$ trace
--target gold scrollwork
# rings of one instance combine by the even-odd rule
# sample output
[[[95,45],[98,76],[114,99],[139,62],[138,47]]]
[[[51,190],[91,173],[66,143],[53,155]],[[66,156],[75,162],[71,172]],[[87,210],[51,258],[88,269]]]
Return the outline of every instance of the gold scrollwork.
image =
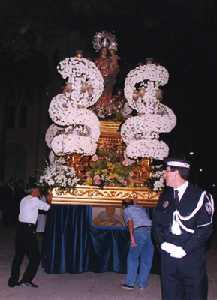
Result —
[[[78,186],[73,189],[73,192],[68,192],[60,194],[54,189],[53,194],[52,204],[59,204],[78,205],[82,205],[103,206],[108,205],[121,206],[123,199],[138,199],[139,204],[148,207],[153,207],[157,204],[159,193],[155,192],[146,188],[107,187],[101,188],[90,186]]]

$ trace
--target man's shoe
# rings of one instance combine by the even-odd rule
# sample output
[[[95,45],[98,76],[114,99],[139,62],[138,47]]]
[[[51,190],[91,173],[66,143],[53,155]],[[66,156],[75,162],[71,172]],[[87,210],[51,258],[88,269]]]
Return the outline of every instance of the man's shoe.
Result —
[[[20,284],[20,286],[25,287],[29,287],[38,288],[39,286],[38,285],[33,283],[34,282],[25,282],[21,281]]]
[[[121,287],[124,289],[129,290],[133,290],[134,288],[134,286],[131,286],[126,284],[122,284]]]
[[[11,287],[15,287],[20,285],[19,282],[16,282],[9,279],[8,282],[8,286]]]

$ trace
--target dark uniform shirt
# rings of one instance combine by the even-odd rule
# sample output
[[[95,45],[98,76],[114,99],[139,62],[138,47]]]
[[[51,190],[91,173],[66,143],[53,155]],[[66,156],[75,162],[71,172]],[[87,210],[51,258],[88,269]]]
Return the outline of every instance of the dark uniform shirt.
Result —
[[[189,184],[180,201],[174,201],[174,191],[171,187],[165,190],[160,197],[159,202],[153,214],[153,231],[155,239],[159,245],[164,242],[171,243],[183,247],[187,254],[196,249],[204,247],[206,242],[212,231],[212,218],[214,210],[212,196],[206,192],[202,195],[203,191],[199,188],[191,184]],[[173,222],[175,210],[181,217],[180,220],[184,228],[180,227],[182,233],[179,235],[172,233],[171,228]]]

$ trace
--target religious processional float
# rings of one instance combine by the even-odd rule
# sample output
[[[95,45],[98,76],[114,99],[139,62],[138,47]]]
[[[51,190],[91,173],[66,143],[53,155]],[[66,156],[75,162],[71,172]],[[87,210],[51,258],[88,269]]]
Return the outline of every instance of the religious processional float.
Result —
[[[53,204],[79,204],[120,206],[123,199],[136,198],[145,206],[151,207],[156,204],[160,190],[163,186],[162,172],[160,168],[162,160],[168,156],[169,149],[165,142],[159,139],[159,133],[168,133],[176,126],[176,117],[171,109],[161,103],[162,98],[161,87],[167,84],[169,75],[165,67],[154,63],[149,58],[144,65],[140,65],[129,72],[125,80],[124,95],[120,89],[115,95],[113,91],[119,69],[116,37],[112,34],[105,31],[96,33],[93,40],[93,45],[99,56],[94,62],[83,57],[82,52],[78,51],[75,57],[66,58],[58,64],[57,69],[66,83],[63,91],[52,99],[49,108],[49,114],[53,124],[48,128],[45,139],[50,151],[49,163],[40,178],[40,182],[53,190]]]

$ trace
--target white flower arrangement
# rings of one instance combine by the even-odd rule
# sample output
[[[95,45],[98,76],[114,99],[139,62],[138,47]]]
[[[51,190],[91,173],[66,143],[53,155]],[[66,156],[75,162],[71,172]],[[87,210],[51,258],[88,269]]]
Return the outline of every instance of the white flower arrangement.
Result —
[[[70,154],[74,152],[85,155],[94,155],[97,147],[97,142],[99,138],[100,134],[100,123],[96,115],[91,111],[87,109],[80,109],[64,106],[66,107],[64,111],[63,106],[58,106],[62,108],[62,110],[55,110],[56,106],[60,100],[59,98],[56,98],[50,106],[49,112],[52,120],[58,124],[63,126],[67,126],[61,134],[57,135],[52,139],[51,146],[56,155]],[[65,99],[61,100],[61,101],[65,102]],[[82,125],[82,128],[77,127]]]
[[[40,177],[39,181],[41,185],[45,185],[51,187],[67,188],[71,188],[75,186],[79,181],[80,180],[76,175],[75,171],[73,167],[65,166],[67,165],[62,164],[62,162],[58,160],[53,163],[47,166],[44,171],[43,173]]]
[[[56,155],[63,155],[75,153],[81,154],[89,156],[90,155],[94,155],[96,151],[97,145],[96,141],[91,137],[89,136],[80,136],[75,134],[77,133],[74,133],[70,134],[61,134],[55,137],[52,141],[51,146]]]
[[[169,132],[175,127],[176,123],[176,117],[172,110],[165,106],[161,104],[165,109],[165,113],[161,115],[162,114],[146,114],[129,118],[124,123],[121,128],[121,134],[122,138],[127,145],[133,140],[138,139],[156,139],[159,137],[159,133]]]
[[[156,111],[157,105],[159,102],[156,97],[158,87],[155,86],[154,82],[149,81],[145,89],[143,87],[143,91],[145,91],[144,95],[136,91],[138,90],[134,90],[133,97],[128,99],[128,102],[131,107],[136,110],[140,113],[153,113]]]
[[[53,151],[51,149],[49,156],[49,160],[50,164],[53,164],[55,160],[55,155]]]
[[[67,58],[58,64],[58,70],[64,79],[68,78],[68,85],[70,86],[64,94],[59,94],[53,98],[50,104],[49,110],[50,118],[58,125],[65,127],[60,130],[55,131],[54,126],[47,132],[47,144],[49,144],[56,155],[61,155],[75,153],[86,155],[91,155],[95,154],[100,133],[100,123],[95,113],[85,108],[94,104],[102,94],[104,87],[104,81],[100,72],[93,62],[83,58]]]
[[[70,105],[68,106],[61,105],[61,101],[63,101],[63,105],[65,102],[65,100],[59,100],[63,98],[57,98],[53,99],[50,105],[49,112],[51,119],[57,124],[62,126],[77,125],[83,125],[91,129],[91,136],[94,140],[98,140],[100,133],[100,123],[95,113],[88,109],[80,109],[71,107]],[[58,105],[59,109],[56,109]]]
[[[45,140],[48,147],[51,148],[51,143],[53,139],[57,134],[62,132],[63,130],[64,132],[64,128],[60,127],[55,124],[51,124],[47,130],[45,137]]]
[[[71,87],[71,91],[66,93],[66,96],[73,102],[73,106],[84,107],[89,107],[95,104],[101,95],[104,89],[104,80],[99,70],[96,66],[95,63],[85,58],[78,58],[66,58],[62,61],[61,61],[57,67],[59,73],[62,75],[63,79],[67,79],[67,81]]]
[[[168,146],[163,141],[159,141],[155,139],[144,139],[142,140],[134,140],[129,143],[126,148],[126,152],[127,156],[133,159],[142,158],[144,157],[151,158],[158,160],[162,160],[166,157],[168,156],[169,150]]]
[[[169,148],[163,141],[159,141],[159,133],[169,132],[176,126],[176,117],[172,110],[159,102],[159,86],[163,86],[168,82],[169,74],[167,70],[162,66],[150,63],[147,64],[140,66],[129,72],[125,81],[125,96],[128,100],[128,104],[138,112],[138,116],[128,118],[122,126],[121,131],[121,135],[127,146],[126,151],[127,156],[134,159],[145,157],[162,160],[169,154]],[[136,85],[140,85],[139,90],[137,90]]]
[[[72,104],[65,94],[58,94],[57,96],[53,97],[53,99],[51,101],[48,112],[49,112],[50,117],[53,121],[55,123],[59,125],[64,126],[66,125],[65,122],[68,122],[68,124],[71,124],[69,119],[68,116],[69,113],[73,108]]]
[[[144,65],[137,67],[129,72],[125,81],[125,89],[124,87],[125,96],[130,106],[136,110],[141,113],[149,112],[153,112],[154,107],[157,101],[156,96],[159,86],[163,86],[167,83],[169,78],[169,74],[167,70],[162,66],[148,63]],[[138,84],[147,80],[146,88],[145,89],[145,93],[138,93],[135,87],[137,83]]]

